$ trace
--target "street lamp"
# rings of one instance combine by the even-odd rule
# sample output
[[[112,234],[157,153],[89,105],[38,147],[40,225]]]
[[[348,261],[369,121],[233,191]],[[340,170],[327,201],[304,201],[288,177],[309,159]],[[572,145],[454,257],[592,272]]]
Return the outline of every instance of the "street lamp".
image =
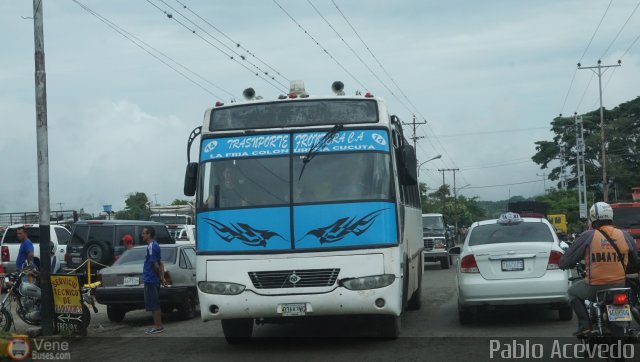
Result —
[[[425,164],[433,160],[439,159],[443,156],[440,154],[439,155],[432,157],[432,158],[420,163],[418,167],[417,173],[419,177],[420,168]]]

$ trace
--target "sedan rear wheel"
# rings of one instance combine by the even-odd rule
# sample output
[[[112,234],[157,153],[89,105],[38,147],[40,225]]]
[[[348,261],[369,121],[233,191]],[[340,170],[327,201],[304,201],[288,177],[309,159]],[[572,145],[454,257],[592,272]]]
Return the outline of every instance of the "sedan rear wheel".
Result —
[[[474,319],[474,312],[472,309],[468,308],[464,308],[459,306],[458,309],[459,321],[461,325],[467,325],[472,323]]]

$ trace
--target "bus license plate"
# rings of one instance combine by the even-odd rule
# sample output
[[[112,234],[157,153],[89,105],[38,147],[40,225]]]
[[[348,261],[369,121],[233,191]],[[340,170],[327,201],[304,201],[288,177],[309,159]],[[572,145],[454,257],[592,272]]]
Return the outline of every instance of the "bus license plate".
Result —
[[[302,316],[306,315],[306,303],[290,303],[288,304],[281,304],[281,311],[283,316]]]
[[[135,286],[139,285],[139,277],[124,277],[124,282],[122,283],[126,286]]]
[[[502,260],[502,271],[520,271],[524,270],[524,263],[523,259],[516,259],[514,260]]]
[[[630,307],[627,303],[627,305],[618,306],[612,305],[607,305],[607,310],[608,320],[612,322],[627,321],[631,321],[632,319],[631,314]]]

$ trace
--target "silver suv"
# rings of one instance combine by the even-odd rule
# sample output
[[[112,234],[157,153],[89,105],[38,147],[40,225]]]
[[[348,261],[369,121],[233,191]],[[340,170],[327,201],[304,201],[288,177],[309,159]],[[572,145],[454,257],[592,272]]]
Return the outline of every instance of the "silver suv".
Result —
[[[450,245],[450,241],[447,237],[446,225],[442,214],[436,213],[431,213],[427,214],[422,214],[422,220],[424,248],[424,262],[440,262],[441,268],[448,269],[450,265],[450,261],[448,249],[454,246]]]

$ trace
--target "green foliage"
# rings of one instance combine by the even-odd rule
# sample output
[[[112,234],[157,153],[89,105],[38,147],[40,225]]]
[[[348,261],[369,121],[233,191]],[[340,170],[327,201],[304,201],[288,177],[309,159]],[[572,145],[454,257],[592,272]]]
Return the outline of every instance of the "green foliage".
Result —
[[[190,201],[186,200],[175,199],[171,204],[172,206],[175,205],[188,205]]]
[[[131,220],[149,220],[151,212],[149,208],[149,200],[146,194],[142,192],[137,192],[129,194],[129,196],[125,202],[126,206],[124,210],[116,212],[116,219]]]
[[[464,196],[460,196],[456,199],[449,193],[449,185],[446,184],[441,186],[433,193],[427,193],[427,185],[420,182],[420,189],[423,213],[442,213],[447,223],[453,225],[457,222],[459,227],[468,226],[475,221],[482,220],[485,216],[485,210],[481,207],[479,202],[476,197],[472,198],[467,198]]]
[[[631,187],[640,186],[640,174],[634,171],[640,169],[640,160],[637,156],[640,151],[640,96],[611,110],[604,110],[604,119],[606,139],[607,174],[610,185],[610,192],[613,193],[612,188],[618,190],[621,199],[630,199]],[[558,160],[560,153],[560,145],[565,144],[565,157],[567,164],[567,172],[571,175],[568,180],[569,189],[575,187],[577,182],[576,154],[575,150],[576,140],[576,127],[574,117],[557,117],[551,123],[551,129],[555,135],[551,141],[543,140],[535,142],[537,153],[531,158],[543,169],[548,169],[550,164],[558,165],[550,169],[549,179],[560,181],[561,171]],[[596,199],[601,200],[603,196],[602,191],[602,183],[600,128],[600,114],[599,109],[582,115],[585,141],[585,167],[588,192],[594,193]],[[609,194],[609,199],[613,199],[613,194]]]

